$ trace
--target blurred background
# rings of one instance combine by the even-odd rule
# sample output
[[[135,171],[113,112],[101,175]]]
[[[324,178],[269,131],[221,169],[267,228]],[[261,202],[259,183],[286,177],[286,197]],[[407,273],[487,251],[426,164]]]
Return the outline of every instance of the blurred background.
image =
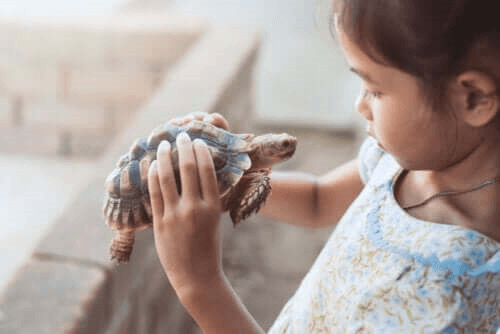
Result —
[[[299,137],[299,149],[293,159],[280,167],[318,174],[324,173],[355,155],[362,135],[360,117],[352,110],[359,83],[349,72],[344,59],[329,30],[329,2],[325,0],[266,1],[262,0],[105,0],[69,1],[1,0],[0,5],[0,222],[0,294],[22,280],[23,266],[37,255],[51,253],[40,250],[54,226],[94,181],[99,172],[97,185],[101,185],[106,175],[105,166],[111,171],[114,160],[126,151],[116,152],[125,138],[148,134],[151,128],[142,128],[137,124],[157,124],[177,115],[197,110],[218,111],[230,120],[231,129],[254,132],[287,131]],[[259,228],[245,226],[226,240],[225,264],[230,277],[245,301],[264,327],[268,327],[279,309],[294,290],[331,231],[311,231],[279,226],[275,222],[259,221]],[[210,102],[205,109],[202,103],[194,102],[146,123],[147,112],[162,100],[158,95],[169,86],[182,87],[168,79],[200,45],[217,48],[219,35],[206,42],[208,30],[227,36],[232,31],[256,32],[258,43],[248,42],[256,51],[256,56],[247,58],[250,65],[237,65],[249,69],[247,77],[238,72],[214,93],[222,102]],[[0,329],[12,329],[8,313],[1,307],[17,301],[6,292],[0,300]],[[214,73],[230,71],[224,57],[234,51],[230,48],[215,52]],[[177,100],[190,99],[189,92],[180,89]],[[206,60],[202,54],[192,69]],[[128,333],[143,333],[127,325]],[[207,92],[212,84],[208,81],[201,87]],[[251,256],[258,248],[260,257]],[[264,284],[275,293],[263,290]],[[279,254],[287,254],[285,261]],[[194,73],[191,81],[198,80]]]

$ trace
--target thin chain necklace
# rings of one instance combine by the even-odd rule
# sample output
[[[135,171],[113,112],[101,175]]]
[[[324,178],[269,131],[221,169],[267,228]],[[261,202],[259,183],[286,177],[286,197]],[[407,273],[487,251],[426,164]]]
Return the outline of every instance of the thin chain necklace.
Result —
[[[426,204],[430,201],[434,199],[439,197],[452,196],[463,194],[479,190],[489,185],[496,183],[500,180],[500,176],[499,176],[492,178],[488,179],[482,183],[472,188],[466,190],[456,191],[445,191],[439,192],[420,202],[416,204],[408,206],[402,207],[405,210],[413,209],[422,206]]]

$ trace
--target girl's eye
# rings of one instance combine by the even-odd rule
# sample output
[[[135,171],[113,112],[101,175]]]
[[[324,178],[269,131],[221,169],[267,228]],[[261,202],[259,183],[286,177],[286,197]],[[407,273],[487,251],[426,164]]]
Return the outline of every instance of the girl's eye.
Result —
[[[376,91],[368,90],[369,89],[364,89],[363,96],[363,98],[379,98],[380,96],[380,92]]]

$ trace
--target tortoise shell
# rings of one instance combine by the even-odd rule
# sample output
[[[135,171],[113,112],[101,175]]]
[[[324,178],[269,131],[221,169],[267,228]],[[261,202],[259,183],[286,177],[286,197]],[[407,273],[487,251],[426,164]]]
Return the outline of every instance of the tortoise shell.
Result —
[[[105,181],[107,196],[104,211],[106,222],[112,229],[118,230],[131,228],[135,230],[147,227],[152,224],[152,216],[149,197],[147,177],[150,164],[155,159],[158,146],[164,140],[170,141],[171,146],[172,158],[178,190],[181,191],[176,144],[176,138],[182,132],[186,132],[192,140],[198,138],[203,140],[207,145],[212,155],[221,197],[231,189],[241,178],[245,171],[251,167],[251,161],[248,152],[249,148],[247,139],[253,135],[234,134],[202,121],[193,121],[182,126],[178,126],[171,124],[165,124],[156,128],[148,138],[140,138],[132,145],[128,153],[120,158],[115,168]]]

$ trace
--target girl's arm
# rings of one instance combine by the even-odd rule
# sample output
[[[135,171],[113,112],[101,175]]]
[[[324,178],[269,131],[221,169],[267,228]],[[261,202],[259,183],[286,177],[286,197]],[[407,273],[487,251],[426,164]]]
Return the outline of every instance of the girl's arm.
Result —
[[[235,293],[232,287],[224,275],[221,275],[220,279],[216,280],[213,284],[205,284],[192,289],[189,293],[179,297],[181,302],[198,324],[205,334],[215,333],[218,334],[231,334],[236,333],[247,334],[265,333],[258,324]]]
[[[323,227],[336,224],[352,202],[359,194],[363,187],[356,159],[342,165],[328,173],[319,177],[304,173],[275,171],[271,173],[271,183],[272,191],[266,203],[259,213],[269,218],[304,227]]]
[[[183,133],[178,136],[177,141],[181,186],[181,194],[177,190],[169,143],[163,140],[158,149],[157,158],[149,168],[149,188],[152,206],[154,238],[159,259],[168,278],[180,301],[205,333],[229,334],[236,333],[249,334],[264,333],[239,300],[225,277],[222,267],[222,249],[220,239],[220,222],[221,206],[213,162],[207,145],[200,140],[191,143],[188,135]]]

